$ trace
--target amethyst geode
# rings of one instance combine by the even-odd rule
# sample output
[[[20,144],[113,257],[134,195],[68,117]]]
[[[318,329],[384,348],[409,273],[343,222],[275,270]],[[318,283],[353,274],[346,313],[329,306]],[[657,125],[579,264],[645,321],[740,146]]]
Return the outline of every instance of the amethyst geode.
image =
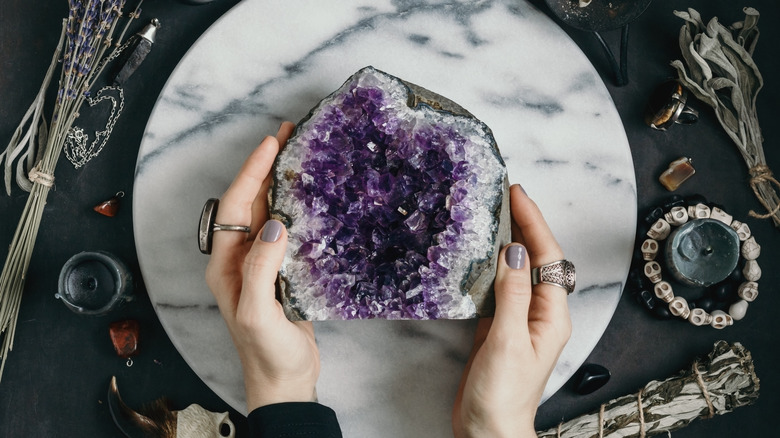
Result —
[[[368,66],[350,77],[339,89],[319,103],[298,126],[274,165],[274,184],[270,196],[272,216],[284,222],[290,232],[287,252],[280,273],[280,295],[288,318],[311,320],[381,318],[390,319],[460,319],[493,314],[494,304],[492,286],[498,249],[510,240],[508,182],[505,166],[489,128],[456,104],[440,96]]]

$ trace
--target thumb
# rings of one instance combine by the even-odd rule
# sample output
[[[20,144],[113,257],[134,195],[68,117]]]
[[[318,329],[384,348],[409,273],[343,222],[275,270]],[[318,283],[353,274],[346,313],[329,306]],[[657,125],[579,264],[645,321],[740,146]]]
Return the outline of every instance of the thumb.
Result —
[[[244,279],[239,307],[254,309],[260,308],[267,309],[275,303],[275,284],[278,272],[283,260],[287,244],[287,232],[285,226],[277,220],[268,220],[260,231],[245,259],[243,275]]]
[[[531,298],[531,286],[530,271],[526,247],[518,243],[511,243],[504,247],[499,255],[496,277],[494,285],[496,304],[495,314],[491,328],[491,334],[513,336],[524,335],[519,338],[524,339],[528,337],[528,315]]]

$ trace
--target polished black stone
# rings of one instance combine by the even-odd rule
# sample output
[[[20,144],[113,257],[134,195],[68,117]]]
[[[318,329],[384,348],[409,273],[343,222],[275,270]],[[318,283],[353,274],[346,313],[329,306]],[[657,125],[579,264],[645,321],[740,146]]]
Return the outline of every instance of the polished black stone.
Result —
[[[709,313],[710,312],[715,309],[715,303],[713,299],[708,297],[703,297],[690,303],[690,307],[691,309],[695,308],[699,308]]]
[[[637,227],[637,241],[641,246],[641,242],[645,241],[643,240],[647,238],[648,238],[647,233],[651,227],[651,225],[648,225],[643,223],[639,223]]]
[[[661,207],[656,207],[647,214],[644,219],[645,224],[652,226],[652,224],[656,222],[659,218],[663,217],[664,213],[664,209]]]
[[[681,206],[685,206],[686,204],[685,199],[680,195],[674,195],[667,199],[663,206],[664,211],[668,211],[674,207]]]
[[[582,366],[575,375],[573,379],[574,383],[574,389],[578,394],[583,395],[589,394],[601,388],[609,381],[611,374],[607,368],[598,364],[589,363]]]
[[[635,297],[638,303],[648,310],[648,311],[652,311],[657,306],[658,302],[654,296],[654,294],[646,289],[640,289],[635,292]]]
[[[642,272],[640,267],[636,267],[638,268],[632,269],[629,273],[627,286],[628,286],[634,289],[641,289],[645,287],[646,283],[646,278]]]
[[[708,201],[707,200],[703,195],[699,194],[696,194],[685,197],[685,203],[689,206],[700,204],[704,204],[706,205]]]
[[[658,319],[664,320],[671,319],[672,315],[668,307],[668,305],[656,305],[654,309],[653,310],[653,316],[657,318]]]
[[[743,264],[739,262],[737,266],[730,274],[727,279],[731,282],[737,284],[741,283],[744,279],[744,275],[742,271],[743,269]]]
[[[728,301],[732,299],[736,296],[736,289],[733,285],[726,281],[724,281],[713,286],[710,290],[710,296],[715,300],[723,302]]]

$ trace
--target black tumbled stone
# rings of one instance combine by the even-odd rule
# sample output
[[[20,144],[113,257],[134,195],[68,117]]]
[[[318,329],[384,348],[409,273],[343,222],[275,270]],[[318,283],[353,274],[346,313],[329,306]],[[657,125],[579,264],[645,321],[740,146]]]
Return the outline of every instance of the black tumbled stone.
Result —
[[[712,298],[707,297],[703,297],[691,303],[691,309],[695,308],[699,308],[709,313],[715,308],[715,303]]]
[[[651,311],[657,306],[657,302],[654,296],[651,292],[646,289],[641,289],[636,291],[635,297],[639,304],[649,311]]]
[[[644,219],[645,224],[651,226],[660,218],[664,216],[664,211],[662,207],[656,207],[647,214]]]
[[[639,245],[646,239],[648,238],[647,233],[650,229],[652,225],[647,225],[643,223],[639,223],[637,227],[637,241]]]
[[[665,320],[669,319],[673,316],[672,315],[667,305],[656,305],[654,309],[653,310],[653,315],[658,319]]]
[[[663,206],[664,211],[669,211],[671,208],[679,206],[684,206],[686,205],[685,201],[683,197],[679,195],[674,195],[667,199]]]
[[[728,282],[721,282],[712,287],[710,295],[713,299],[722,302],[730,300],[733,296],[735,291],[734,287]]]
[[[596,364],[585,364],[577,372],[574,379],[574,389],[578,394],[583,395],[589,394],[604,386],[609,380],[611,376],[610,371],[604,366]]]
[[[737,267],[731,272],[727,278],[733,283],[740,283],[744,280],[744,276],[742,270],[743,270],[743,266],[742,266],[738,263]]]
[[[707,200],[703,195],[699,194],[696,194],[685,197],[685,201],[687,205],[692,206],[694,206],[698,204],[704,204],[706,205],[708,201]]]
[[[641,251],[641,247],[637,247],[634,251],[632,255],[632,259],[631,264],[633,266],[641,265],[641,264],[645,263],[642,252]]]
[[[628,286],[635,289],[640,289],[644,288],[645,284],[645,277],[642,272],[642,268],[635,268],[630,271],[628,277]]]

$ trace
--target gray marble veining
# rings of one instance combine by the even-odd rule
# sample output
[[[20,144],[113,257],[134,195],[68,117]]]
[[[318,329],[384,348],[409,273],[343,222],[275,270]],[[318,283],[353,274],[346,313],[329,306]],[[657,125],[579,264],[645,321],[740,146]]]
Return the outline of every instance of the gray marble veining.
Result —
[[[636,188],[631,158],[622,123],[604,85],[585,56],[552,21],[525,1],[314,1],[246,0],[223,17],[196,43],[171,76],[151,116],[139,154],[134,192],[135,237],[144,280],[158,315],[174,344],[198,375],[227,402],[244,413],[244,394],[239,361],[212,297],[203,279],[207,258],[198,252],[195,231],[201,207],[207,198],[221,196],[249,152],[284,120],[296,121],[358,69],[371,65],[453,99],[491,127],[508,168],[511,183],[520,183],[539,204],[569,258],[578,266],[578,291],[569,298],[574,332],[544,392],[547,399],[573,374],[599,340],[618,303],[631,258],[636,220]],[[471,346],[475,321],[374,321],[318,322],[315,327],[322,357],[322,372],[318,389],[320,401],[336,409],[346,436],[450,436],[449,416],[458,381]]]

